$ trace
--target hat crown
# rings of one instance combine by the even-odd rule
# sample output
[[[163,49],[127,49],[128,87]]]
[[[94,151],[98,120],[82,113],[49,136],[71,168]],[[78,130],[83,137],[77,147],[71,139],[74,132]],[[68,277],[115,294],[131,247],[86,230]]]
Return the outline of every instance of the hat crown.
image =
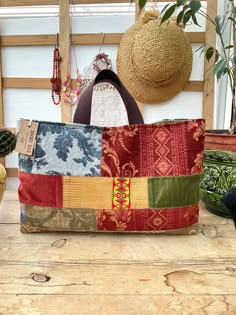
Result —
[[[148,22],[141,26],[141,27],[135,36],[132,48],[132,65],[137,76],[147,81],[160,86],[169,82],[175,78],[179,73],[184,62],[185,52],[184,54],[185,44],[182,28],[178,27],[175,22],[164,23],[160,25],[160,21],[156,19]]]
[[[191,42],[181,26],[177,26],[176,21],[170,21],[160,24],[160,19],[157,13],[149,12],[138,18],[138,19],[124,34],[121,40],[117,56],[117,71],[122,81],[129,91],[137,101],[144,103],[153,104],[161,103],[170,99],[177,95],[186,85],[189,79],[192,67],[192,51]]]

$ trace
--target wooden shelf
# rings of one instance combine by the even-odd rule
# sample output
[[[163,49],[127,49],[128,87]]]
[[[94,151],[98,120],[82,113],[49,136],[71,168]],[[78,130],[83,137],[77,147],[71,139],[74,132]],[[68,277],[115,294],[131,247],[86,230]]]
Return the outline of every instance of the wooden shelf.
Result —
[[[39,89],[51,89],[51,87],[50,78],[3,78],[3,88],[20,88]],[[203,91],[204,82],[202,81],[190,81],[187,85],[184,90],[187,91]],[[72,87],[76,87],[76,83],[75,79],[72,79]]]
[[[48,5],[58,5],[59,0],[13,0],[0,0],[0,7],[22,6],[29,6]],[[130,3],[130,1],[126,0],[80,0],[73,0],[73,4],[100,4],[119,3]],[[158,2],[168,2],[165,0],[158,0]],[[205,0],[201,0],[199,1],[203,1]]]
[[[6,35],[0,37],[1,42],[1,46],[41,46],[56,45],[56,34],[48,34],[46,35]],[[91,33],[89,34],[73,34],[72,39],[72,45],[100,45],[102,33]],[[119,44],[122,37],[124,33],[106,33],[104,36],[104,44]],[[193,43],[205,43],[205,32],[188,32],[187,34],[192,44]]]

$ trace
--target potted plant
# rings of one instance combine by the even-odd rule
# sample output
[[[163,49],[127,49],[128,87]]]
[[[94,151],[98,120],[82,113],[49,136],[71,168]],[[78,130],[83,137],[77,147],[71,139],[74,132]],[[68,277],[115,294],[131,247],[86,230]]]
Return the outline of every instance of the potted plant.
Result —
[[[15,149],[16,141],[16,135],[9,130],[5,129],[0,129],[0,157],[4,157],[14,150]],[[7,176],[6,171],[3,165],[0,162],[0,203],[1,201],[5,190],[6,176]]]
[[[174,14],[176,17],[177,24],[182,23],[185,25],[190,21],[199,26],[197,17],[202,16],[215,26],[215,35],[219,38],[220,48],[210,46],[206,43],[202,48],[208,61],[213,60],[212,73],[218,80],[223,76],[227,76],[231,94],[231,118],[229,130],[207,130],[205,140],[205,148],[210,150],[205,150],[204,157],[204,177],[201,186],[201,190],[202,198],[206,204],[207,209],[216,214],[227,217],[231,217],[227,203],[221,201],[224,195],[234,187],[236,187],[236,152],[236,123],[236,99],[235,95],[236,77],[236,69],[235,65],[236,61],[236,13],[234,0],[228,0],[224,16],[218,15],[213,18],[202,9],[200,0],[177,0],[166,5],[161,13],[161,23],[167,22]],[[230,25],[232,36],[225,40],[224,35],[227,25]],[[146,0],[139,0],[139,5],[141,11],[147,2]],[[236,201],[236,190],[235,188],[233,197]]]

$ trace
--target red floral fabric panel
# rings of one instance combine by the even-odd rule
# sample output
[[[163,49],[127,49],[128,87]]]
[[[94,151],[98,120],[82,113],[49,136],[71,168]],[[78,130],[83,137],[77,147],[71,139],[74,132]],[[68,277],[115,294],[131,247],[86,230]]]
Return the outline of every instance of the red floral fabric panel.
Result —
[[[112,177],[134,177],[141,176],[140,167],[139,169],[140,144],[139,125],[132,125],[128,126],[108,128],[104,128],[103,132],[102,147],[101,175],[101,176]]]
[[[198,204],[190,206],[177,208],[155,209],[129,209],[109,210],[105,209],[101,210],[97,210],[97,229],[101,231],[103,230],[112,231],[144,231],[169,230],[182,228],[190,226],[198,222],[199,212],[199,208]]]

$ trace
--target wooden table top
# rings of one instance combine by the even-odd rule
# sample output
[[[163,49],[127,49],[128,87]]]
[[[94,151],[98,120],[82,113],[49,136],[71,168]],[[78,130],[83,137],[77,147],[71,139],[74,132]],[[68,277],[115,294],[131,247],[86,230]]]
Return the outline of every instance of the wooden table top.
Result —
[[[0,209],[0,315],[68,315],[89,314],[125,315],[129,314],[150,315],[194,314],[199,315],[203,314],[236,315],[236,232],[231,220],[222,218],[209,213],[201,203],[200,223],[198,235],[185,236],[130,234],[55,233],[33,234],[22,234],[19,229],[19,204],[16,191],[6,191]]]

